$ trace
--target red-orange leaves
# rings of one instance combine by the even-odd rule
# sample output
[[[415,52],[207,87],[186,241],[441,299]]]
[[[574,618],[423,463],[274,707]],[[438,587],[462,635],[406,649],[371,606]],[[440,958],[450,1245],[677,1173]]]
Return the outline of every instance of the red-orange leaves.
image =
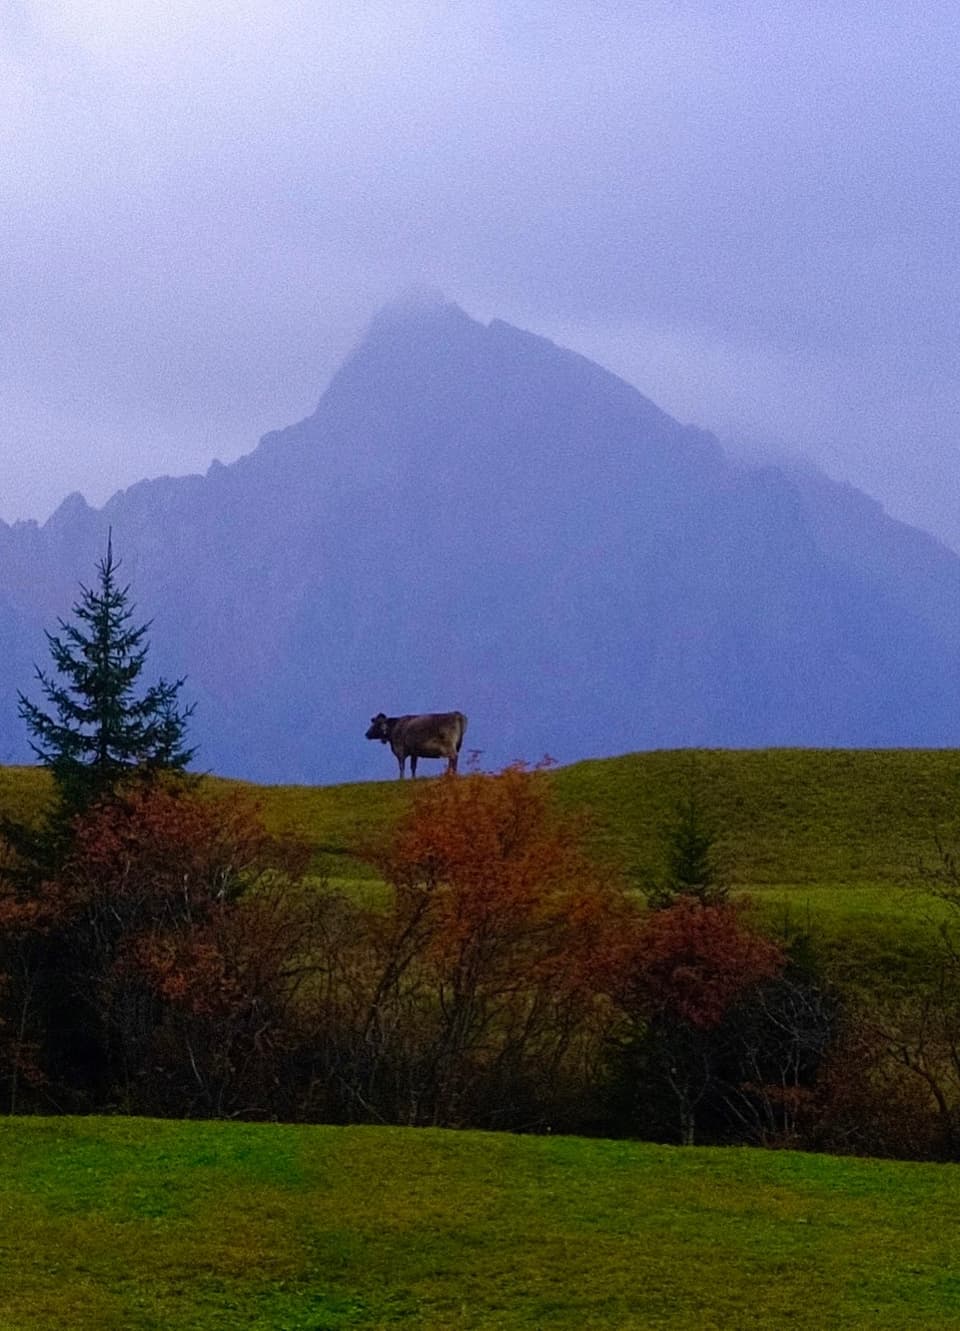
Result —
[[[396,892],[395,916],[407,923],[415,915],[429,924],[427,954],[441,972],[458,972],[483,984],[528,982],[549,977],[566,985],[598,963],[597,949],[605,947],[625,904],[618,885],[585,855],[581,821],[560,816],[553,807],[544,773],[517,764],[494,776],[474,775],[422,784],[386,853],[378,856],[378,867]]]
[[[91,808],[75,821],[70,851],[57,882],[50,885],[64,903],[59,945],[60,985],[69,991],[97,1082],[121,1103],[166,1112],[262,1112],[277,1075],[263,1051],[288,1046],[297,1018],[292,1003],[302,977],[310,971],[322,911],[320,901],[301,886],[307,851],[295,844],[278,842],[265,831],[255,805],[238,794],[214,801],[193,790],[153,784]]]
[[[76,904],[109,903],[110,913],[140,925],[200,921],[225,902],[232,901],[257,882],[275,873],[299,878],[307,862],[304,848],[275,842],[264,830],[256,804],[238,793],[214,800],[173,787],[153,786],[131,789],[123,798],[98,804],[74,823],[72,849],[60,878]]]
[[[375,863],[394,893],[390,908],[368,920],[373,959],[363,1031],[363,1102],[371,1104],[388,1080],[394,1097],[386,1113],[410,1122],[531,1122],[550,1097],[550,1090],[583,1054],[586,1031],[599,1029],[607,1017],[610,959],[617,951],[618,921],[631,913],[615,875],[598,868],[583,851],[580,821],[563,817],[553,808],[546,774],[516,765],[499,774],[444,778],[417,787],[411,807]],[[539,1110],[523,1108],[537,1100]]]
[[[719,1026],[728,1010],[746,990],[781,973],[785,960],[782,950],[774,943],[749,929],[737,907],[728,904],[706,905],[682,897],[673,906],[650,914],[642,923],[630,958],[625,990],[626,1006],[705,1030]]]

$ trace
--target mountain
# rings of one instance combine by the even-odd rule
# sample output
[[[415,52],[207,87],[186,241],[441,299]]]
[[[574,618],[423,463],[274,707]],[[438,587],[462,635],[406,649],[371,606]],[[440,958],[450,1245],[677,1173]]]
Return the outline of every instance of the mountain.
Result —
[[[254,451],[227,467],[215,462],[206,475],[143,481],[94,510],[73,494],[45,524],[0,525],[0,761],[23,759],[29,753],[16,711],[16,690],[30,688],[32,662],[48,664],[43,631],[68,615],[81,581],[90,582],[110,526],[141,616],[153,618],[151,670],[188,679],[182,695],[198,703],[193,730],[205,768],[264,781],[318,782],[394,775],[393,758],[362,738],[371,714],[458,708],[471,717],[465,746],[483,751],[483,765],[550,754],[561,761],[634,749],[682,746],[951,746],[960,744],[960,558],[923,533],[892,520],[866,495],[800,466],[745,466],[729,459],[711,434],[676,422],[628,384],[582,357],[498,320],[485,326],[438,298],[398,303],[380,313],[305,421],[265,436]]]

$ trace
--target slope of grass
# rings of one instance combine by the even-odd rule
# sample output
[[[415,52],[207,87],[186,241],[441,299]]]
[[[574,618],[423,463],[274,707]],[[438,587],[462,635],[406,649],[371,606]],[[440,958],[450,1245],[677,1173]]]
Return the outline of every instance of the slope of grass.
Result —
[[[735,885],[753,890],[827,884],[876,887],[901,884],[915,876],[918,863],[934,856],[936,835],[957,836],[960,831],[960,752],[953,750],[769,750],[735,751],[660,751],[582,762],[555,771],[550,777],[562,806],[589,811],[597,850],[624,864],[642,881],[659,873],[663,828],[693,779],[705,811],[719,833],[719,846]],[[363,872],[345,851],[361,846],[403,808],[410,786],[394,781],[326,787],[271,787],[258,790],[270,825],[307,836],[334,872]]]
[[[0,766],[0,817],[8,818],[16,822],[32,824],[38,821],[53,792],[52,780],[46,771],[37,767],[13,766]]]
[[[555,771],[550,777],[562,806],[590,812],[596,849],[629,866],[640,881],[660,869],[661,831],[693,779],[704,808],[719,834],[719,844],[735,885],[753,890],[793,886],[852,885],[875,887],[902,883],[915,875],[919,860],[933,856],[936,833],[960,839],[960,750],[827,750],[769,749],[761,750],[656,751],[581,762]],[[258,795],[271,828],[305,837],[315,849],[318,865],[335,875],[364,876],[370,872],[355,857],[404,807],[411,784],[392,781],[328,786],[243,787]],[[35,768],[0,768],[0,815],[34,816],[50,792],[47,775]],[[210,778],[212,787],[244,785]]]
[[[632,1143],[379,1128],[329,1128],[90,1119],[0,1121],[0,1326],[7,1331],[50,1326],[82,1331],[248,1328],[294,1331],[405,1326],[421,1331],[640,1328],[927,1328],[960,1327],[960,1278],[956,1271],[958,1168],[735,1150],[675,1149]]]
[[[718,833],[718,848],[736,893],[755,896],[768,923],[810,929],[835,975],[890,987],[908,986],[930,970],[937,912],[913,890],[921,861],[935,861],[937,836],[960,846],[960,752],[953,750],[765,750],[735,751],[660,751],[587,761],[554,771],[549,777],[562,807],[587,814],[596,853],[626,867],[638,888],[661,873],[662,832],[693,781],[705,813]],[[254,793],[272,830],[302,837],[313,847],[315,872],[358,891],[376,891],[373,872],[361,854],[403,810],[412,784],[396,781],[328,786],[257,787],[208,777],[211,790],[240,787]],[[46,774],[34,768],[0,768],[0,815],[35,818],[51,790]]]
[[[750,899],[757,919],[766,932],[785,940],[802,933],[810,937],[825,974],[845,988],[852,987],[874,998],[910,993],[937,976],[942,961],[940,928],[948,920],[954,934],[960,921],[949,908],[914,889],[902,889],[890,883],[877,885],[817,884],[743,891],[736,894]]]
[[[261,805],[267,825],[278,834],[291,834],[306,840],[314,849],[317,869],[330,876],[361,879],[373,877],[374,871],[363,860],[364,853],[403,811],[409,798],[410,782],[391,781],[347,784],[336,786],[286,786],[258,787],[235,782],[253,794]]]
[[[373,877],[373,871],[358,856],[399,815],[408,797],[408,787],[399,782],[361,783],[336,786],[257,786],[250,783],[206,776],[202,784],[212,792],[240,789],[250,794],[260,805],[269,828],[280,835],[296,835],[313,847],[317,871],[334,877],[361,878]],[[54,792],[49,773],[37,767],[0,767],[0,816],[28,823],[37,823]]]
[[[559,798],[572,807],[583,805],[594,811],[599,843],[630,862],[641,877],[658,869],[658,834],[693,780],[705,811],[719,832],[719,843],[735,883],[743,886],[899,883],[915,873],[918,861],[933,854],[935,832],[956,834],[960,826],[960,752],[953,750],[826,750],[770,749],[735,751],[663,751],[581,763],[559,770],[554,777]]]

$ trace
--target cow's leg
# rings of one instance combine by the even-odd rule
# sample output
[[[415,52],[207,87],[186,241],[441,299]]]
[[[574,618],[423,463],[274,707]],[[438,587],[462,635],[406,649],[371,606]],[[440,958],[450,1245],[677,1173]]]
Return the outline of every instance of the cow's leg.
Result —
[[[411,777],[413,780],[416,776],[417,763],[418,759],[416,753],[410,755],[411,773]]]
[[[405,774],[405,755],[401,754],[397,755],[399,768],[399,779],[403,779]]]
[[[448,757],[448,774],[452,773],[456,775],[458,764],[458,759],[459,753],[456,751]]]

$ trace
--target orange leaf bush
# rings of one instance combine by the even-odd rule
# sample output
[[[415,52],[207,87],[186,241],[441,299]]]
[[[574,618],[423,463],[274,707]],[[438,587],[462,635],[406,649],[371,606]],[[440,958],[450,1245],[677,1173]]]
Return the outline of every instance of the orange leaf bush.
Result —
[[[746,990],[780,974],[785,964],[784,952],[775,943],[746,927],[742,911],[732,904],[704,905],[693,899],[679,897],[672,906],[651,913],[637,932],[633,946],[626,959],[628,967],[624,994],[627,1006],[655,1018],[677,1021],[705,1031],[719,1026],[729,1009]]]
[[[370,1103],[370,1083],[391,1085],[396,1100],[389,1113],[420,1122],[481,1121],[509,1125],[533,1114],[534,1086],[544,1091],[597,1051],[597,1031],[611,1019],[608,972],[622,949],[623,923],[634,916],[617,873],[597,866],[585,853],[583,824],[554,810],[543,772],[517,764],[494,776],[477,774],[422,783],[388,843],[371,857],[393,893],[388,911],[368,917],[368,1002],[362,1023],[363,1045],[371,1052],[363,1099]]]

